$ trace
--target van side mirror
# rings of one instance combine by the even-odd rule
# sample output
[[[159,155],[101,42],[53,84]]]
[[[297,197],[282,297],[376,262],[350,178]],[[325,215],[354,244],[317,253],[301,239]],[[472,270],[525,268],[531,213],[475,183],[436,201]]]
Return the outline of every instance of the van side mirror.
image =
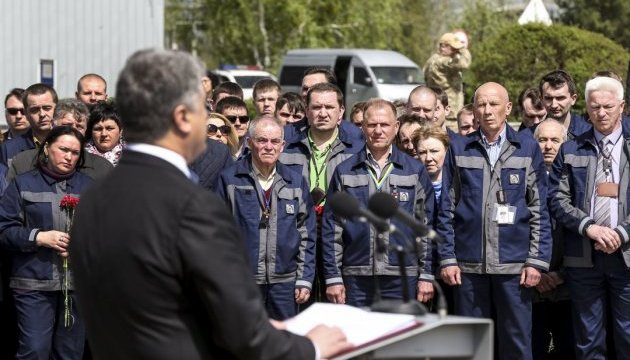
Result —
[[[369,87],[373,86],[373,81],[366,69],[358,66],[354,68],[354,83],[360,85],[366,86]]]

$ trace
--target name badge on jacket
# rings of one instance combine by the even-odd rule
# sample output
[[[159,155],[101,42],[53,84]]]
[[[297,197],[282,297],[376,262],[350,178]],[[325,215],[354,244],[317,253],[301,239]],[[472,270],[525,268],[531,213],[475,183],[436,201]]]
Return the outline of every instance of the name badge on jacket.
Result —
[[[293,204],[286,204],[285,211],[288,214],[293,214],[295,213],[295,209]]]

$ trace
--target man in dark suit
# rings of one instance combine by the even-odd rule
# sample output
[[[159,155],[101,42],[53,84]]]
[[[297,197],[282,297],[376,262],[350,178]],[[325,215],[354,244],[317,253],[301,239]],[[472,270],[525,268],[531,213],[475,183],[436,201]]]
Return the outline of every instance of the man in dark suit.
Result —
[[[203,65],[186,53],[159,50],[145,50],[136,53],[128,61],[119,78],[116,91],[120,113],[125,122],[125,134],[129,145],[118,166],[83,195],[72,232],[70,248],[78,306],[84,318],[93,355],[97,359],[314,359],[318,356],[327,357],[349,346],[340,330],[319,325],[304,337],[277,330],[283,323],[271,323],[265,313],[258,290],[248,269],[245,248],[230,214],[219,199],[191,182],[187,164],[204,151],[206,144],[206,122],[205,95],[200,81],[203,75]]]

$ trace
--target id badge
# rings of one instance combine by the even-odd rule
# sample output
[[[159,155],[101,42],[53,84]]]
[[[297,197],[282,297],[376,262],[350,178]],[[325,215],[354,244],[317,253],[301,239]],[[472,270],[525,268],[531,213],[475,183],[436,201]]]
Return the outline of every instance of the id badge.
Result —
[[[316,187],[311,191],[311,194],[312,200],[315,206],[320,205],[320,204],[324,199],[326,197],[326,193],[321,188],[317,187]]]
[[[492,219],[500,225],[508,224],[514,224],[515,215],[516,211],[516,207],[505,204],[498,204],[494,204]]]
[[[602,197],[617,198],[618,196],[618,191],[619,185],[615,183],[607,182],[604,182],[597,184],[596,190],[596,194],[597,196]]]

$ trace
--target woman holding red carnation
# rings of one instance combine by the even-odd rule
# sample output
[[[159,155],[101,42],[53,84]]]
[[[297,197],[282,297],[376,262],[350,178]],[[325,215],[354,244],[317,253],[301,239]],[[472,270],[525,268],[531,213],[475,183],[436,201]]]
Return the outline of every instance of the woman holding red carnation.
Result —
[[[0,245],[12,253],[12,268],[10,284],[15,302],[18,322],[19,340],[17,359],[30,358],[47,359],[51,358],[68,359],[82,359],[85,335],[83,323],[78,316],[72,293],[72,278],[67,266],[69,235],[69,224],[80,193],[93,180],[76,170],[83,160],[83,136],[70,126],[60,126],[52,129],[39,150],[36,169],[19,175],[12,180],[0,202]]]

